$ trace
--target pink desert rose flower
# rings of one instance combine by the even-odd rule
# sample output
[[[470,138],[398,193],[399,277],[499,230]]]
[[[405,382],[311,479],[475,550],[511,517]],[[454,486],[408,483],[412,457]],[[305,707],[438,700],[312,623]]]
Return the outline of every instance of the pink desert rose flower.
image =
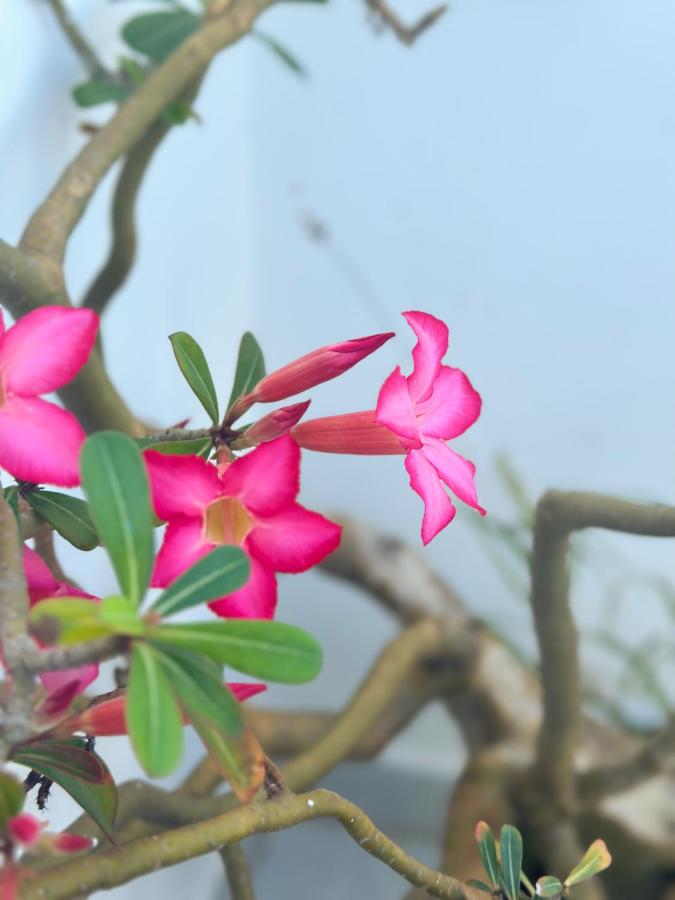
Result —
[[[233,422],[240,416],[254,403],[262,403],[275,402],[296,395],[342,374],[379,348],[395,334],[390,332],[362,337],[323,347],[313,351],[280,368],[261,379],[250,393],[238,399],[228,415],[228,421]]]
[[[481,399],[462,370],[441,364],[448,347],[449,334],[446,324],[429,314],[421,312],[408,312],[403,315],[417,336],[417,343],[413,351],[413,372],[406,378],[398,366],[388,377],[380,391],[376,410],[323,418],[301,423],[290,432],[301,447],[326,452],[365,454],[406,454],[405,463],[413,490],[422,497],[425,508],[422,525],[422,540],[426,545],[454,518],[455,508],[444,486],[449,487],[457,497],[484,515],[485,511],[478,503],[474,481],[475,466],[449,447],[446,442],[460,435],[476,421],[481,411]]]
[[[341,528],[317,513],[306,509],[296,502],[299,486],[300,449],[291,436],[283,436],[260,446],[231,463],[219,468],[199,457],[168,455],[149,450],[145,451],[155,509],[159,517],[169,523],[156,561],[152,581],[153,586],[164,587],[216,546],[226,544],[239,545],[248,553],[251,566],[251,577],[242,588],[208,605],[223,617],[273,618],[277,597],[276,572],[297,573],[311,568],[338,546]]]
[[[0,313],[0,466],[19,480],[63,486],[79,485],[78,455],[86,435],[77,420],[70,412],[42,399],[39,395],[52,392],[69,382],[86,363],[94,343],[99,319],[91,310],[51,306],[31,311],[6,331]]]
[[[41,673],[40,678],[49,695],[48,711],[53,716],[68,706],[76,694],[83,692],[98,676],[99,668],[97,664],[89,664],[78,668]],[[96,603],[98,599],[68,584],[57,581],[45,563],[36,552],[24,546],[23,553],[24,567],[31,606],[46,598],[70,596],[90,599]]]

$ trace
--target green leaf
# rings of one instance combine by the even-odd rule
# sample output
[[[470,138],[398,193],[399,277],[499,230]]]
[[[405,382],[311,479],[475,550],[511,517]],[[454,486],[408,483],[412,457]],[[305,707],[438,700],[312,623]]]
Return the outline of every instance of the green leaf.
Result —
[[[275,39],[264,33],[256,29],[251,31],[252,36],[274,53],[278,59],[296,75],[303,78],[307,77],[307,71],[294,55]]]
[[[0,775],[0,830],[4,830],[7,820],[15,816],[19,813],[23,806],[25,794],[23,786],[14,778],[3,772]]]
[[[202,603],[208,602],[231,593],[244,585],[250,576],[250,563],[247,554],[237,546],[222,546],[213,550],[178,577],[153,605],[153,609],[164,617]]]
[[[147,442],[142,449],[151,449],[164,454],[175,455],[196,455],[204,458],[208,458],[211,452],[212,446],[212,442],[210,438],[202,438],[180,441],[182,440],[158,442]]]
[[[148,585],[153,562],[153,514],[150,499],[150,490],[147,472],[140,451],[132,439],[120,433],[104,430],[93,435],[85,442],[80,459],[83,486],[89,502],[89,509],[97,531],[108,553],[123,593],[136,605],[140,605]]]
[[[46,643],[57,643],[61,645],[69,645],[110,635],[112,633],[109,626],[102,621],[99,615],[98,604],[94,601],[79,597],[58,597],[42,599],[30,609],[29,618],[32,633]]]
[[[192,108],[188,103],[179,100],[172,103],[167,106],[162,114],[166,122],[171,125],[182,125],[189,119],[192,113]]]
[[[485,883],[477,879],[471,879],[466,882],[467,886],[471,887],[482,892],[492,895],[493,891],[492,888]]]
[[[228,411],[239,397],[250,392],[265,375],[265,366],[262,351],[258,343],[252,333],[246,332],[242,337],[239,350],[233,387],[228,404]]]
[[[128,86],[100,80],[90,80],[76,86],[72,92],[72,96],[77,105],[85,108],[111,102],[122,103],[129,97],[132,92]]]
[[[92,549],[99,545],[99,539],[90,516],[87,504],[81,499],[57,492],[47,491],[34,491],[28,493],[25,498],[29,505],[63,537],[71,544],[79,549],[87,551]]]
[[[561,896],[564,888],[559,879],[553,876],[545,876],[538,879],[536,883],[536,894],[538,897],[553,898],[557,898]]]
[[[4,496],[6,501],[12,510],[16,519],[19,536],[19,542],[22,543],[22,530],[19,506],[19,490],[18,485],[14,484],[4,489]]]
[[[502,877],[501,868],[498,860],[496,844],[494,836],[489,826],[484,821],[480,821],[477,825],[475,831],[475,837],[478,844],[479,851],[484,868],[493,886],[499,886]]]
[[[123,39],[131,48],[157,62],[161,62],[172,53],[199,27],[200,17],[182,7],[168,12],[157,12],[140,15],[127,22],[122,29],[121,35]]]
[[[97,609],[100,620],[108,628],[111,633],[122,635],[140,636],[146,632],[146,624],[138,615],[137,607],[133,606],[125,596],[110,596],[102,600]]]
[[[183,625],[165,625],[157,627],[151,634],[153,641],[169,644],[202,653],[224,665],[228,665],[242,672],[262,679],[287,683],[303,683],[315,678],[321,669],[322,659],[321,647],[313,637],[301,629],[291,625],[267,620],[235,619],[224,621]]]
[[[111,775],[104,762],[95,752],[84,749],[84,741],[78,738],[68,739],[45,739],[17,747],[12,756],[12,761],[34,769],[52,779],[66,791],[111,839],[117,807],[117,792]]]
[[[252,799],[263,783],[265,771],[263,750],[251,728],[247,726],[238,737],[229,737],[225,735],[206,718],[196,715],[192,720],[192,724],[213,761],[230,784],[234,792],[241,802],[246,803]]]
[[[150,646],[142,642],[135,642],[132,649],[130,676],[126,694],[126,718],[130,739],[137,758],[148,775],[152,777],[161,777],[170,774],[180,762],[183,749],[183,723],[181,712],[159,654]]]
[[[244,723],[240,707],[230,690],[224,685],[219,668],[212,665],[212,661],[194,653],[174,648],[162,648],[159,654],[175,695],[192,723],[199,719],[204,719],[223,734],[236,737],[243,731]]]
[[[564,883],[565,887],[569,887],[588,879],[599,873],[609,867],[612,861],[612,857],[608,850],[604,841],[598,839],[592,843],[584,855],[582,859],[567,877]]]
[[[510,825],[504,825],[501,830],[500,839],[501,856],[504,882],[511,900],[519,900],[520,892],[520,876],[522,864],[523,847],[522,838],[518,830]]]
[[[211,374],[204,354],[198,343],[188,334],[184,332],[176,332],[169,336],[177,363],[190,387],[215,425],[217,425],[219,420],[217,396]]]

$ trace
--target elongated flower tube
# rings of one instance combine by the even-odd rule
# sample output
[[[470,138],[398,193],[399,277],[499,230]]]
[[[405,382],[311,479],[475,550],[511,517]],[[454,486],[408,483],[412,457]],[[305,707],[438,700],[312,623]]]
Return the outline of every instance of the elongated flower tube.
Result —
[[[243,414],[254,402],[262,403],[275,402],[304,392],[317,385],[341,375],[380,347],[393,336],[394,332],[387,332],[350,340],[316,349],[262,378],[249,394],[242,397],[234,404],[227,417],[227,422],[233,422]]]
[[[302,448],[323,452],[371,455],[406,454],[405,464],[413,490],[421,496],[425,507],[421,531],[423,543],[427,544],[454,518],[455,508],[444,486],[448,486],[457,497],[484,515],[485,511],[478,503],[474,481],[475,466],[449,447],[445,441],[456,438],[475,422],[481,411],[481,399],[462,370],[441,364],[448,347],[449,333],[446,324],[427,313],[411,311],[403,314],[418,339],[413,352],[413,372],[406,378],[398,366],[386,380],[380,391],[376,410],[352,413],[306,421],[295,426],[290,433]]]
[[[278,593],[275,572],[299,573],[315,565],[336,548],[340,539],[341,527],[295,502],[299,490],[300,450],[296,442],[287,435],[261,445],[230,463],[218,467],[198,457],[169,455],[150,450],[145,451],[155,511],[168,524],[152,577],[153,586],[164,587],[217,545],[239,545],[249,556],[251,571],[248,583],[226,597],[210,602],[209,607],[219,615],[228,617],[273,618]]]
[[[6,331],[0,314],[0,466],[19,480],[63,486],[79,485],[78,455],[85,437],[82,427],[71,413],[42,399],[39,395],[55,391],[70,381],[86,363],[94,343],[99,319],[91,310],[50,306],[31,311]]]
[[[123,691],[112,697],[95,702],[81,712],[69,717],[58,725],[58,734],[72,734],[76,732],[81,732],[89,736],[100,737],[127,735],[128,731],[126,719],[126,699]],[[225,683],[238,702],[242,702],[266,690],[266,685],[259,683],[229,683]],[[188,725],[188,719],[184,716],[184,723]]]

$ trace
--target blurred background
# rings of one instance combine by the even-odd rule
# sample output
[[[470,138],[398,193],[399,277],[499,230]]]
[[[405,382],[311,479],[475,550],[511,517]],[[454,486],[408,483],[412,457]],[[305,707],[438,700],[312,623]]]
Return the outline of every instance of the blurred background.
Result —
[[[451,328],[450,364],[464,368],[484,398],[483,416],[456,447],[475,463],[485,523],[468,509],[423,552],[430,563],[528,659],[534,655],[524,560],[529,503],[548,487],[589,489],[647,501],[675,503],[674,453],[675,107],[673,56],[675,6],[669,1],[454,0],[448,13],[410,49],[375,27],[359,0],[332,0],[327,4],[281,4],[261,18],[259,30],[281,42],[301,62],[305,75],[295,74],[259,41],[246,39],[217,58],[195,105],[201,121],[175,129],[156,156],[142,189],[138,218],[140,242],[137,266],[105,316],[103,332],[108,369],[137,414],[164,427],[191,415],[194,428],[205,423],[174,361],[166,335],[184,329],[201,341],[223,396],[229,392],[240,334],[249,328],[261,343],[269,370],[320,345],[393,328],[398,337],[347,375],[312,392],[312,416],[374,407],[380,384],[396,364],[409,371],[412,338],[399,313],[412,307],[440,315]],[[675,559],[668,541],[601,535],[580,540],[574,584],[589,683],[605,682],[637,725],[654,725],[670,711]],[[0,235],[11,243],[85,138],[79,124],[104,122],[113,107],[78,110],[69,92],[85,75],[42,0],[0,0]],[[432,707],[368,769],[346,764],[326,782],[357,801],[407,848],[433,864],[446,798],[462,763],[462,747],[443,709]],[[326,651],[325,671],[315,683],[298,688],[273,687],[260,701],[265,706],[339,709],[396,627],[364,596],[315,572],[282,578],[278,618],[302,624],[319,637]],[[398,879],[323,826],[314,825],[252,842],[260,897],[349,897],[349,877],[359,877],[366,898],[401,895]],[[409,489],[402,459],[304,455],[302,497],[307,506],[351,513],[418,546],[422,503]],[[72,295],[80,297],[108,253],[109,176],[69,245],[66,273]],[[218,860],[202,859],[115,891],[114,897],[226,895]],[[119,23],[160,3],[71,0],[73,15],[111,66],[121,51]],[[112,577],[101,554],[64,554],[63,562],[92,593],[112,590]],[[99,747],[119,779],[137,772],[123,740],[107,739]],[[48,818],[57,826],[71,819],[73,807],[55,789]],[[300,882],[292,861],[299,851],[316,866],[316,882]],[[420,0],[401,0],[400,16],[413,19],[425,11]]]

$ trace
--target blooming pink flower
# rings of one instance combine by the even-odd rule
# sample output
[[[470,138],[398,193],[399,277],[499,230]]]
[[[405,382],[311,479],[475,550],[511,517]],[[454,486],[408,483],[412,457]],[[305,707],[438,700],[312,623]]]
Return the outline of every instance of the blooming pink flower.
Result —
[[[49,695],[48,710],[43,710],[51,715],[55,715],[67,708],[75,695],[85,690],[87,686],[97,678],[99,671],[98,664],[92,663],[77,668],[41,673],[40,678]],[[69,596],[87,598],[95,602],[99,599],[68,584],[56,580],[42,558],[34,551],[24,545],[23,554],[24,567],[31,606],[46,598]]]
[[[126,719],[126,702],[125,693],[121,692],[112,698],[94,702],[83,711],[70,717],[58,725],[58,734],[71,734],[75,732],[81,732],[90,736],[101,737],[127,735],[128,731]],[[226,682],[227,686],[237,701],[242,702],[267,690],[266,685],[261,683],[238,683]],[[184,716],[184,722],[188,725],[188,719]]]
[[[38,395],[56,390],[71,380],[87,361],[94,343],[99,318],[90,310],[55,306],[41,308],[28,313],[6,332],[0,312],[0,466],[19,480],[65,486],[79,485],[78,455],[85,435],[76,418],[69,412],[41,399]]]
[[[232,617],[270,618],[274,615],[277,591],[275,572],[297,573],[312,567],[338,546],[341,528],[317,513],[307,510],[294,501],[299,491],[300,450],[291,436],[283,436],[260,446],[220,469],[198,457],[165,455],[151,450],[145,452],[151,483],[154,506],[159,517],[169,523],[156,561],[152,581],[153,586],[164,587],[214,547],[225,544],[239,545],[248,553],[252,574],[244,587],[208,605],[219,615]]]
[[[240,416],[254,403],[275,402],[305,391],[319,384],[339,376],[376,350],[392,337],[394,332],[371,335],[323,347],[313,351],[280,368],[261,379],[250,393],[238,399],[232,408],[227,418],[230,422],[234,421]]]
[[[291,433],[301,447],[326,452],[369,454],[403,453],[412,488],[422,497],[425,507],[422,526],[422,540],[426,545],[454,518],[455,508],[443,485],[448,487],[464,502],[485,514],[478,503],[474,481],[475,466],[450,448],[445,442],[460,435],[479,417],[481,398],[462,371],[441,364],[448,347],[448,328],[443,322],[424,312],[408,312],[403,315],[419,339],[413,351],[413,372],[406,378],[397,367],[386,380],[380,391],[376,410],[312,420],[295,425]]]

